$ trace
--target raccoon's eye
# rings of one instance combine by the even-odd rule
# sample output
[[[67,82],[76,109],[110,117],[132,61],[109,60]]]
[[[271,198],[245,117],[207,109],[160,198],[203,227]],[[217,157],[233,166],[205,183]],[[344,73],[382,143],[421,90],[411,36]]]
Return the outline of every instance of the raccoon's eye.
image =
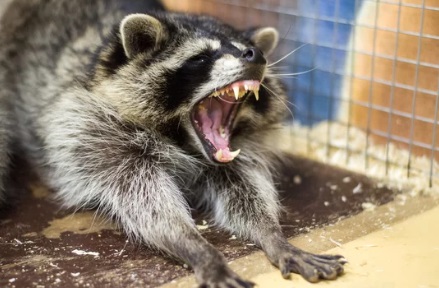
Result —
[[[199,54],[194,56],[189,59],[189,61],[193,63],[202,64],[207,63],[210,59],[209,55],[202,53],[204,54]]]

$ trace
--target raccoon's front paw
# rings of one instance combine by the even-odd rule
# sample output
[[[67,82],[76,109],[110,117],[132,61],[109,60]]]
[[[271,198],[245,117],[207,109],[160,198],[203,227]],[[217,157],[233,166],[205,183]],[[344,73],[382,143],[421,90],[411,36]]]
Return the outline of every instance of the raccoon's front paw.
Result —
[[[288,247],[281,249],[277,255],[270,259],[276,266],[278,266],[284,278],[289,278],[291,273],[296,273],[301,275],[308,281],[314,283],[322,279],[328,280],[332,280],[343,274],[344,270],[343,265],[348,262],[340,255],[317,255],[306,252],[288,244]]]
[[[255,283],[241,279],[238,275],[226,267],[220,267],[222,268],[212,270],[202,276],[202,281],[198,288],[251,288],[255,286]]]

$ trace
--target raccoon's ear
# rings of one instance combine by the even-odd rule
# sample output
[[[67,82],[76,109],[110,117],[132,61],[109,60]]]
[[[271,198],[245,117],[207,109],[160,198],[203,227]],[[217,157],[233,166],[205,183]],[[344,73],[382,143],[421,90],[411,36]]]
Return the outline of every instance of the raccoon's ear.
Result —
[[[265,55],[269,56],[272,52],[277,46],[279,38],[279,35],[278,30],[272,27],[263,27],[265,28],[254,29],[247,32],[250,33],[250,38],[257,48],[259,48],[264,54]]]
[[[160,43],[165,38],[165,31],[163,26],[160,21],[153,17],[145,14],[131,14],[133,15],[126,16],[121,23],[120,28],[120,34],[125,53],[128,58],[132,58],[141,53],[149,50],[153,50],[157,49]]]

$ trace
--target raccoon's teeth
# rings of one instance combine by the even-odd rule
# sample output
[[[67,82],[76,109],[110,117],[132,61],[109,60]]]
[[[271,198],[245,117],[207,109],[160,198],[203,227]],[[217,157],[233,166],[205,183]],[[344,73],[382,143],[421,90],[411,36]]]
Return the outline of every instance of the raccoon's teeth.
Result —
[[[239,150],[233,151],[230,152],[231,160],[232,160],[237,157],[241,150],[242,149],[237,149]]]
[[[234,86],[233,88],[235,99],[238,100],[240,96],[239,93],[240,95],[240,91],[239,86]]]
[[[236,101],[245,96],[249,92],[254,92],[256,100],[260,99],[259,98],[259,83],[252,83],[256,81],[243,81],[239,83],[238,82],[233,84],[229,86],[213,92],[209,97],[234,97]]]
[[[239,149],[235,151],[229,151],[228,147],[227,149],[226,147],[226,153],[224,153],[223,149],[219,149],[215,154],[215,158],[220,162],[226,163],[231,161],[235,159],[237,157],[241,150]]]
[[[253,92],[257,101],[259,100],[259,90],[255,90],[257,89],[253,90]]]
[[[215,158],[219,160],[221,160],[223,156],[223,152],[222,149],[219,149],[215,154]]]

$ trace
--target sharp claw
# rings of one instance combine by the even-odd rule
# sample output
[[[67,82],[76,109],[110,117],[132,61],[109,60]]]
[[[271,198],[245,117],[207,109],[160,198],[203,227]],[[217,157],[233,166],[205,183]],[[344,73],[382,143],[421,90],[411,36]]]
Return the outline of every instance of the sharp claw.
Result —
[[[279,266],[281,273],[282,277],[285,279],[289,279],[291,275],[291,266],[290,262],[286,259]]]
[[[277,259],[279,268],[283,278],[288,279],[291,275],[291,273],[299,273],[303,278],[309,282],[314,283],[318,282],[321,279],[330,280],[334,280],[344,272],[343,265],[349,262],[341,255],[317,255],[305,252],[293,246],[289,247],[280,247],[282,251]],[[276,264],[276,261],[272,262]]]
[[[241,286],[245,288],[251,288],[255,286],[256,284],[254,282],[242,280],[243,279],[235,278],[237,279],[233,279],[240,285],[241,288]]]
[[[308,270],[307,272],[306,269],[302,275],[306,280],[312,283],[315,283],[319,281],[319,274],[318,270],[314,268],[312,271]]]
[[[343,259],[345,258],[341,255],[313,255],[316,257],[321,259],[330,260],[336,260]]]
[[[336,268],[337,276],[343,275],[342,274],[344,273],[344,269],[343,266],[339,266]]]
[[[322,278],[328,280],[333,280],[337,278],[337,272],[336,270],[329,267],[325,267],[325,271],[322,271],[321,274]]]
[[[291,272],[289,271],[285,271],[287,270],[281,272],[283,278],[286,279],[290,279],[291,277]]]

